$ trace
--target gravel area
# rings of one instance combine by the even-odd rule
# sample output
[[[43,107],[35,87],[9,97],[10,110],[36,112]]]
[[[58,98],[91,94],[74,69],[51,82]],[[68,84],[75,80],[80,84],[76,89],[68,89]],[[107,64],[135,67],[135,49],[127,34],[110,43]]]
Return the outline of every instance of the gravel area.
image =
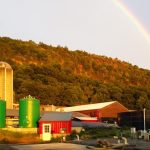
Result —
[[[9,144],[0,144],[0,150],[18,150],[16,149],[10,146],[12,145]]]
[[[87,150],[86,146],[84,145],[73,144],[67,143],[52,143],[48,144],[39,144],[23,145],[9,145],[9,148],[8,145],[4,144],[2,144],[4,145],[0,144],[0,150]]]
[[[137,139],[128,139],[128,144],[125,148],[125,150],[150,150],[150,141],[146,141],[142,139],[141,140]],[[89,145],[93,146],[97,145],[97,141],[96,139],[94,140],[87,140],[81,141],[83,140],[79,141],[74,141],[74,143],[77,143],[85,145]],[[104,141],[103,140],[110,142],[108,143],[117,143],[117,139],[109,138],[101,138],[100,140]]]
[[[134,149],[133,149],[129,147],[127,150],[150,150],[150,141],[146,141],[142,139],[143,140],[139,139],[141,140],[137,139],[128,139],[128,143],[132,145],[135,145]]]
[[[87,150],[86,146],[89,145],[93,145],[93,146],[97,144],[97,141],[95,140],[87,140],[85,141],[74,141],[75,144],[67,143],[57,143],[41,144],[31,144],[27,145],[11,144],[0,144],[0,150]],[[126,147],[125,150],[150,150],[150,141],[141,140],[137,139],[128,139],[129,146]],[[113,139],[109,139],[105,138],[106,141],[107,140],[114,143],[116,141]],[[104,140],[104,139],[100,139],[100,140]]]

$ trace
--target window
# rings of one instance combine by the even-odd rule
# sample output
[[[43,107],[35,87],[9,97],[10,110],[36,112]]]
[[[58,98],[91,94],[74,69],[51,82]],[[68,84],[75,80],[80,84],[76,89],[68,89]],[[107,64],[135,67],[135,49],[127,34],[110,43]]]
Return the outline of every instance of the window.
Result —
[[[49,133],[50,132],[49,128],[50,130],[50,126],[48,125],[44,125],[44,131],[45,133]]]

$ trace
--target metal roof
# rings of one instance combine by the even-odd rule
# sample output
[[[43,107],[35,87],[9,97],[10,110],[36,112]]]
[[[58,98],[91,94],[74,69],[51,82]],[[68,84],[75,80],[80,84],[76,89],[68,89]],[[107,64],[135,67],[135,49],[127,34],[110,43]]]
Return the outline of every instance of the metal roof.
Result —
[[[72,112],[72,118],[75,118],[81,120],[97,120],[97,117],[91,117],[85,114],[78,112]]]
[[[72,116],[72,113],[66,112],[47,112],[43,114],[43,115],[39,121],[67,121],[71,120]]]
[[[101,109],[116,102],[118,101],[110,101],[112,102],[107,102],[99,103],[91,104],[83,105],[68,107],[64,107],[63,110],[65,112],[82,111],[87,110]]]
[[[72,112],[72,117],[90,117],[88,115],[78,112]]]

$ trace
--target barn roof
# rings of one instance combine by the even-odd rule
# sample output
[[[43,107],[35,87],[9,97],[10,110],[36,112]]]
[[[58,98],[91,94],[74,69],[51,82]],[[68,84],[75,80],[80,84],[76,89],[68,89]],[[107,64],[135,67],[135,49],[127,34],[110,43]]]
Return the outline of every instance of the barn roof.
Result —
[[[78,112],[72,112],[72,117],[90,117],[88,115]]]
[[[72,113],[66,112],[46,112],[41,118],[39,121],[67,121],[71,120],[72,116]]]
[[[91,121],[89,120],[93,121],[97,121],[97,117],[74,117],[77,119],[82,120],[86,120]]]
[[[107,102],[99,103],[91,104],[83,105],[68,107],[64,107],[63,110],[65,112],[82,111],[87,110],[101,109],[116,102],[118,101],[110,101],[112,102]]]
[[[78,112],[72,112],[72,118],[75,118],[81,120],[97,120],[97,117],[91,117],[85,114]]]

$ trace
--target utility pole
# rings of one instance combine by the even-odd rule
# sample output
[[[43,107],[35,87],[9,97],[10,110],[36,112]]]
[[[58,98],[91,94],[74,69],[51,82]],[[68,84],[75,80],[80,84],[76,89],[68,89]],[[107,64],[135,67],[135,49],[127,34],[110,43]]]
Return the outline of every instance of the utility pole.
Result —
[[[146,131],[146,122],[145,115],[146,109],[144,107],[143,111],[143,115],[144,127],[144,134]]]

